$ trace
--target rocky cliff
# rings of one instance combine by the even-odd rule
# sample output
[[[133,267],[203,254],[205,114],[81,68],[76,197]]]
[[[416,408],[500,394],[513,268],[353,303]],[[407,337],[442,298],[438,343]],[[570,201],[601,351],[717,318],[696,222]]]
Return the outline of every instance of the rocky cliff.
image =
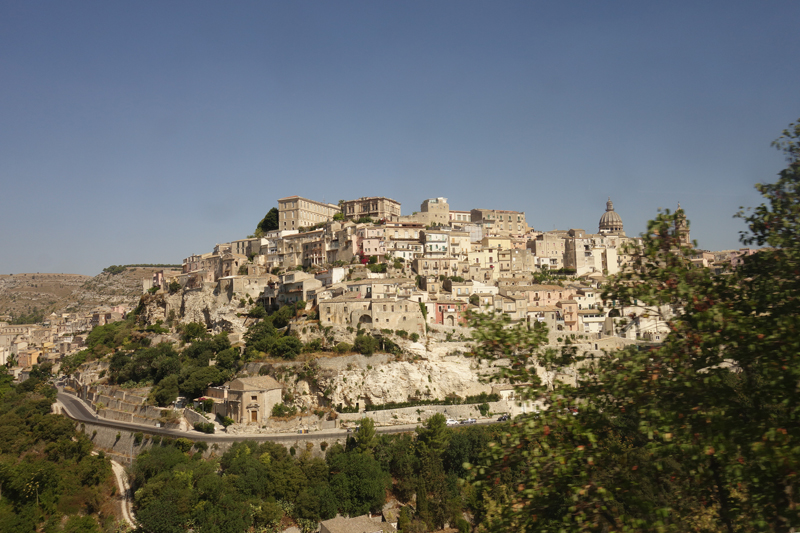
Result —
[[[226,331],[234,333],[243,333],[250,324],[247,318],[236,316],[245,310],[240,308],[238,302],[233,302],[227,293],[217,291],[214,284],[204,284],[201,288],[181,291],[172,294],[158,293],[153,295],[147,294],[142,296],[143,307],[139,314],[140,320],[145,321],[149,324],[154,324],[159,320],[166,323],[174,320],[183,323],[195,322],[205,324],[207,328],[217,332]]]

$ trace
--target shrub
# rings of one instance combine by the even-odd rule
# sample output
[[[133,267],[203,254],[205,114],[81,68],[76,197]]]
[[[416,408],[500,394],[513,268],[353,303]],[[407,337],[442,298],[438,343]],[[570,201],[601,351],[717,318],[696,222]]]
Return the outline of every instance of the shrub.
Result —
[[[307,343],[303,347],[303,352],[317,352],[322,351],[322,343],[321,339],[315,339]]]
[[[235,421],[231,418],[226,416],[222,416],[224,417],[221,417],[221,424],[226,428],[231,425],[235,423]]]
[[[181,437],[174,440],[174,447],[183,452],[188,453],[194,445],[194,442],[188,439]]]
[[[282,336],[284,337],[279,337],[270,350],[271,355],[285,359],[294,359],[302,352],[303,346],[302,342],[295,337],[289,336]]]
[[[274,404],[272,411],[272,416],[277,418],[294,416],[297,412],[297,408],[293,406],[288,406],[282,403],[280,404]]]
[[[320,443],[320,450],[324,452],[328,446],[328,443],[325,441],[324,441]]]
[[[483,403],[479,405],[478,406],[479,412],[480,412],[482,416],[486,417],[488,415],[490,407],[489,407],[488,403]]]
[[[348,343],[343,342],[339,342],[334,349],[335,353],[342,354],[350,352],[353,350],[353,346]]]
[[[208,450],[208,444],[205,442],[199,441],[201,442],[196,442],[194,445],[195,450],[202,453]]]
[[[404,339],[408,337],[408,332],[404,330],[396,330],[396,335]]]
[[[200,407],[204,413],[211,413],[213,409],[214,405],[214,400],[210,398],[206,398],[200,402]]]
[[[134,433],[134,443],[136,446],[140,445],[143,439],[143,433],[141,432],[138,432]]]
[[[387,270],[387,264],[385,263],[381,263],[379,264],[368,264],[367,267],[371,272],[376,273],[385,273]],[[375,257],[374,255],[371,259]]]
[[[410,340],[413,342],[417,342],[419,339],[419,334],[418,334],[415,332],[409,335]]]
[[[366,335],[358,335],[356,338],[353,346],[354,350],[364,355],[372,355],[376,349],[378,344],[376,339],[370,336]]]
[[[250,309],[247,315],[248,317],[253,318],[259,319],[264,318],[267,314],[265,309],[261,305],[256,305]]]
[[[213,434],[215,431],[215,425],[210,422],[198,422],[194,424],[194,429],[200,432],[208,434]]]

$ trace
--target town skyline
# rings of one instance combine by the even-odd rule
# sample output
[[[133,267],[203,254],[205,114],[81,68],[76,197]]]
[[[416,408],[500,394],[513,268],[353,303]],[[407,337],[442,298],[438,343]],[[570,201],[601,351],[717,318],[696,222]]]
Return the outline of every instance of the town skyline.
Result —
[[[110,264],[175,263],[214,244],[246,237],[277,200],[293,194],[330,203],[367,196],[385,196],[401,202],[403,215],[411,215],[426,198],[447,197],[453,210],[501,209],[525,212],[528,224],[539,231],[580,228],[592,233],[609,196],[632,237],[641,233],[660,208],[684,207],[700,249],[735,249],[744,224],[732,218],[739,208],[760,204],[755,182],[772,182],[785,161],[769,143],[800,113],[799,70],[787,67],[800,50],[792,27],[800,12],[795,2],[644,5],[627,2],[561,5],[455,3],[384,5],[355,2],[336,5],[243,3],[233,7],[204,3],[161,5],[0,5],[0,64],[10,81],[0,92],[0,178],[7,201],[0,213],[2,255],[0,273],[49,272],[96,274]]]

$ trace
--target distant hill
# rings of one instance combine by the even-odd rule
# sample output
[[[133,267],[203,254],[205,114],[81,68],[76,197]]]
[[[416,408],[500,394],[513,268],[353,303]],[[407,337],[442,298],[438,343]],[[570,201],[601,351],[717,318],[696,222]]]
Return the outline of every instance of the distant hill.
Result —
[[[53,312],[85,312],[102,305],[124,305],[130,307],[136,306],[142,293],[142,279],[151,277],[154,271],[162,270],[164,267],[127,267],[122,271],[115,274],[104,272],[94,277],[74,274],[28,273],[24,274],[0,275],[0,315],[12,315],[16,317],[23,315],[30,315],[40,312],[46,316]]]

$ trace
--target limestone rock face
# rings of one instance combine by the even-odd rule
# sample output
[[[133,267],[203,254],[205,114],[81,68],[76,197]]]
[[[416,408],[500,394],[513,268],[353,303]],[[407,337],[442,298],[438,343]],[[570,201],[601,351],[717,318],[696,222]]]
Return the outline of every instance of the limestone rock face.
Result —
[[[201,288],[176,292],[175,294],[143,295],[144,311],[140,316],[150,324],[154,324],[159,320],[166,322],[171,314],[178,321],[182,323],[195,322],[205,324],[207,328],[217,332],[225,331],[235,333],[243,333],[247,328],[246,318],[236,316],[236,312],[242,312],[237,303],[232,302],[227,293],[215,291],[213,285],[208,284]]]
[[[424,346],[418,343],[407,348],[414,354],[425,353],[427,358],[410,361],[389,361],[378,365],[339,370],[337,374],[320,380],[320,388],[331,390],[329,397],[333,405],[345,405],[362,407],[367,404],[383,404],[391,402],[406,402],[409,398],[434,399],[443,399],[447,396],[453,394],[463,397],[491,392],[491,385],[480,382],[480,376],[487,372],[488,368],[475,359],[461,355],[447,355],[448,351],[454,351],[455,342],[426,351]]]

